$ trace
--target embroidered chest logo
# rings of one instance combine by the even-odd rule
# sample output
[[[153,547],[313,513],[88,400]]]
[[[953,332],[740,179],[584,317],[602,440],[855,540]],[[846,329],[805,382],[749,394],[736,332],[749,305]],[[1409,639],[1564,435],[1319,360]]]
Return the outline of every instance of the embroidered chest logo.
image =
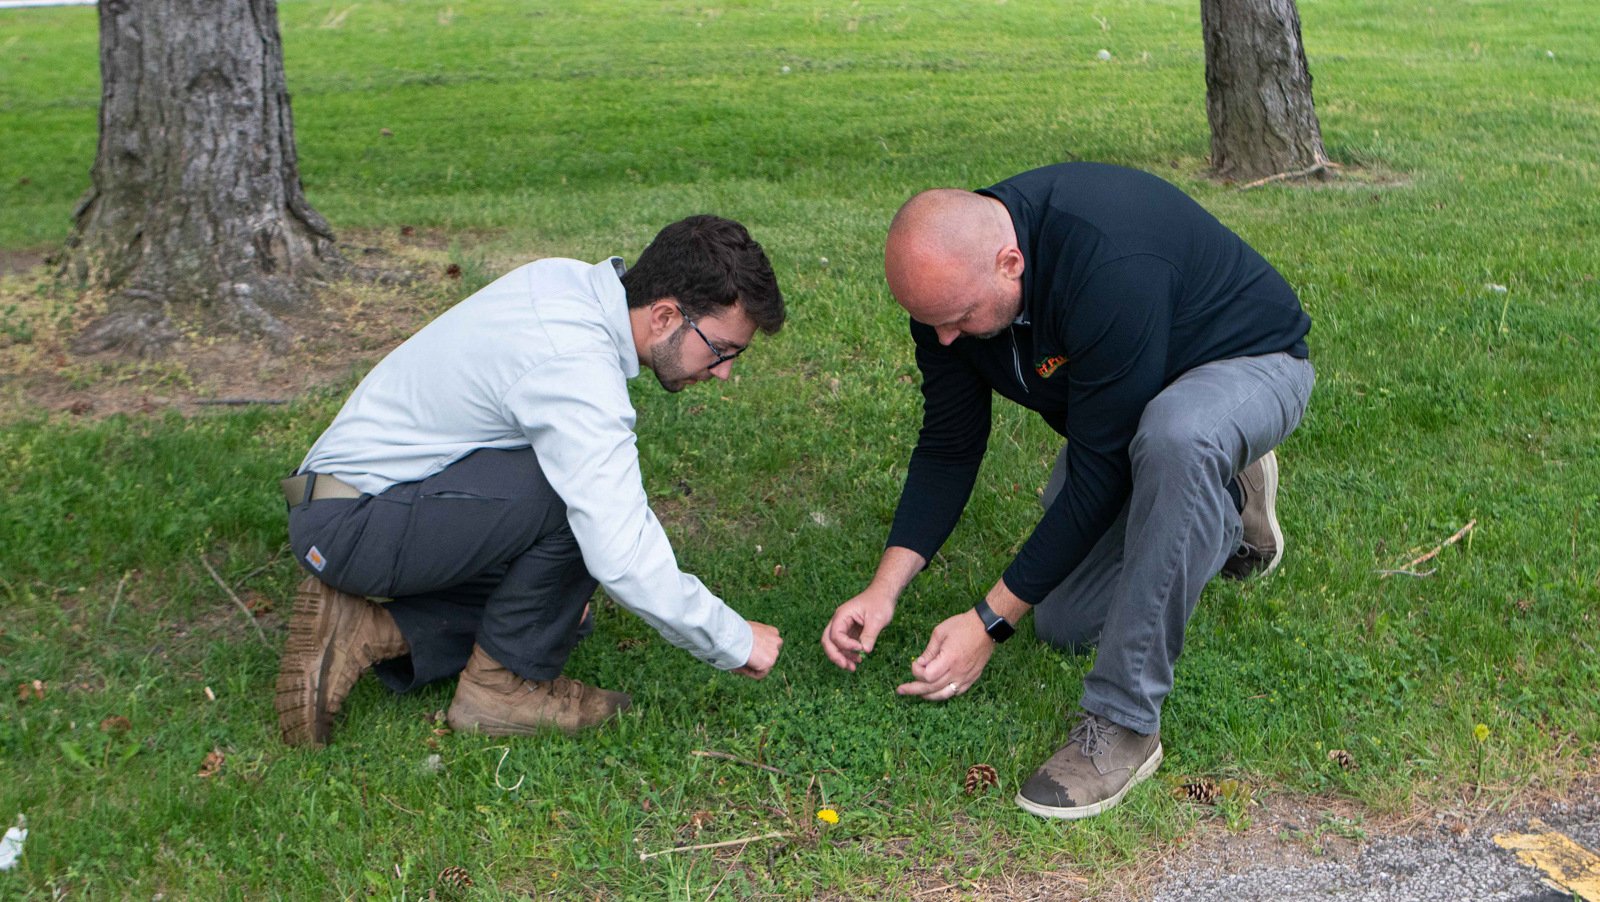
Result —
[[[1044,359],[1036,365],[1036,372],[1042,378],[1049,378],[1058,368],[1069,361],[1066,356],[1057,355]]]

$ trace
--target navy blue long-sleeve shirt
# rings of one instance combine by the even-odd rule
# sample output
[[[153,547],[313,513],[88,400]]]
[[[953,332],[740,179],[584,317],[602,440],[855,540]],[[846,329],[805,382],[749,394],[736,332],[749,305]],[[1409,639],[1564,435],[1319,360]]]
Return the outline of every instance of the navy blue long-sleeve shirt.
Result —
[[[1281,352],[1305,358],[1310,321],[1290,286],[1259,254],[1176,187],[1148,173],[1105,164],[1065,163],[1026,172],[979,192],[1001,201],[1010,213],[1024,260],[1020,321],[991,339],[963,337],[943,347],[931,327],[911,322],[924,398],[924,420],[887,543],[931,558],[952,532],[970,496],[987,445],[993,392],[1035,411],[1067,441],[1065,486],[1002,577],[1013,593],[1034,605],[1068,576],[1113,522],[1131,492],[1129,447],[1146,404],[1182,373],[1211,361]]]

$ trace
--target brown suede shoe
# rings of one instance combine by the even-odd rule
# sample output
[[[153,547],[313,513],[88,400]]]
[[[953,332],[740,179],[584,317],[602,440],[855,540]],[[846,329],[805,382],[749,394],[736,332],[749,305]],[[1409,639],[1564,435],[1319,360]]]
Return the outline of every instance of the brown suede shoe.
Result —
[[[570,678],[559,676],[549,681],[524,680],[491,658],[481,647],[475,646],[466,668],[461,674],[455,696],[446,716],[452,730],[498,736],[531,734],[552,727],[571,733],[599,724],[632,706],[630,695],[589,686]]]
[[[1150,776],[1160,765],[1163,755],[1158,733],[1140,734],[1097,715],[1080,711],[1081,720],[1069,733],[1069,741],[1029,777],[1015,799],[1016,804],[1031,813],[1045,817],[1075,819],[1094,816],[1118,804],[1132,787]]]
[[[1284,539],[1276,513],[1276,501],[1279,483],[1279,469],[1275,452],[1269,452],[1242,472],[1237,479],[1243,500],[1243,532],[1240,548],[1223,564],[1222,576],[1235,579],[1244,579],[1254,575],[1268,575],[1280,564],[1284,549]]]
[[[337,590],[310,576],[299,586],[290,623],[290,633],[282,658],[275,699],[283,742],[290,745],[325,745],[330,738],[333,718],[358,678],[371,664],[406,654],[410,650],[391,616],[382,607],[364,598]]]

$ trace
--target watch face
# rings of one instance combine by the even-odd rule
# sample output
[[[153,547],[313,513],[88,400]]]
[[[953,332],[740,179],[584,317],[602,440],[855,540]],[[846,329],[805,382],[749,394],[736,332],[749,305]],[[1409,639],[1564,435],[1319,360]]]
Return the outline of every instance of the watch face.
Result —
[[[996,643],[1003,642],[1014,633],[1014,627],[1006,620],[990,608],[985,600],[980,600],[974,607],[974,612],[978,614],[983,623],[986,634]]]

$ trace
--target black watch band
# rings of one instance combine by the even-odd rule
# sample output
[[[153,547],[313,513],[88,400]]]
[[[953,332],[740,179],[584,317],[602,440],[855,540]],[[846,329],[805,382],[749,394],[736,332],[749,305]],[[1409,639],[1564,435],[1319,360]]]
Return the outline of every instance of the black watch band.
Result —
[[[980,599],[972,609],[978,614],[984,625],[986,633],[996,643],[1004,642],[1013,635],[1015,630],[1012,624],[998,614],[988,605],[986,600]]]

